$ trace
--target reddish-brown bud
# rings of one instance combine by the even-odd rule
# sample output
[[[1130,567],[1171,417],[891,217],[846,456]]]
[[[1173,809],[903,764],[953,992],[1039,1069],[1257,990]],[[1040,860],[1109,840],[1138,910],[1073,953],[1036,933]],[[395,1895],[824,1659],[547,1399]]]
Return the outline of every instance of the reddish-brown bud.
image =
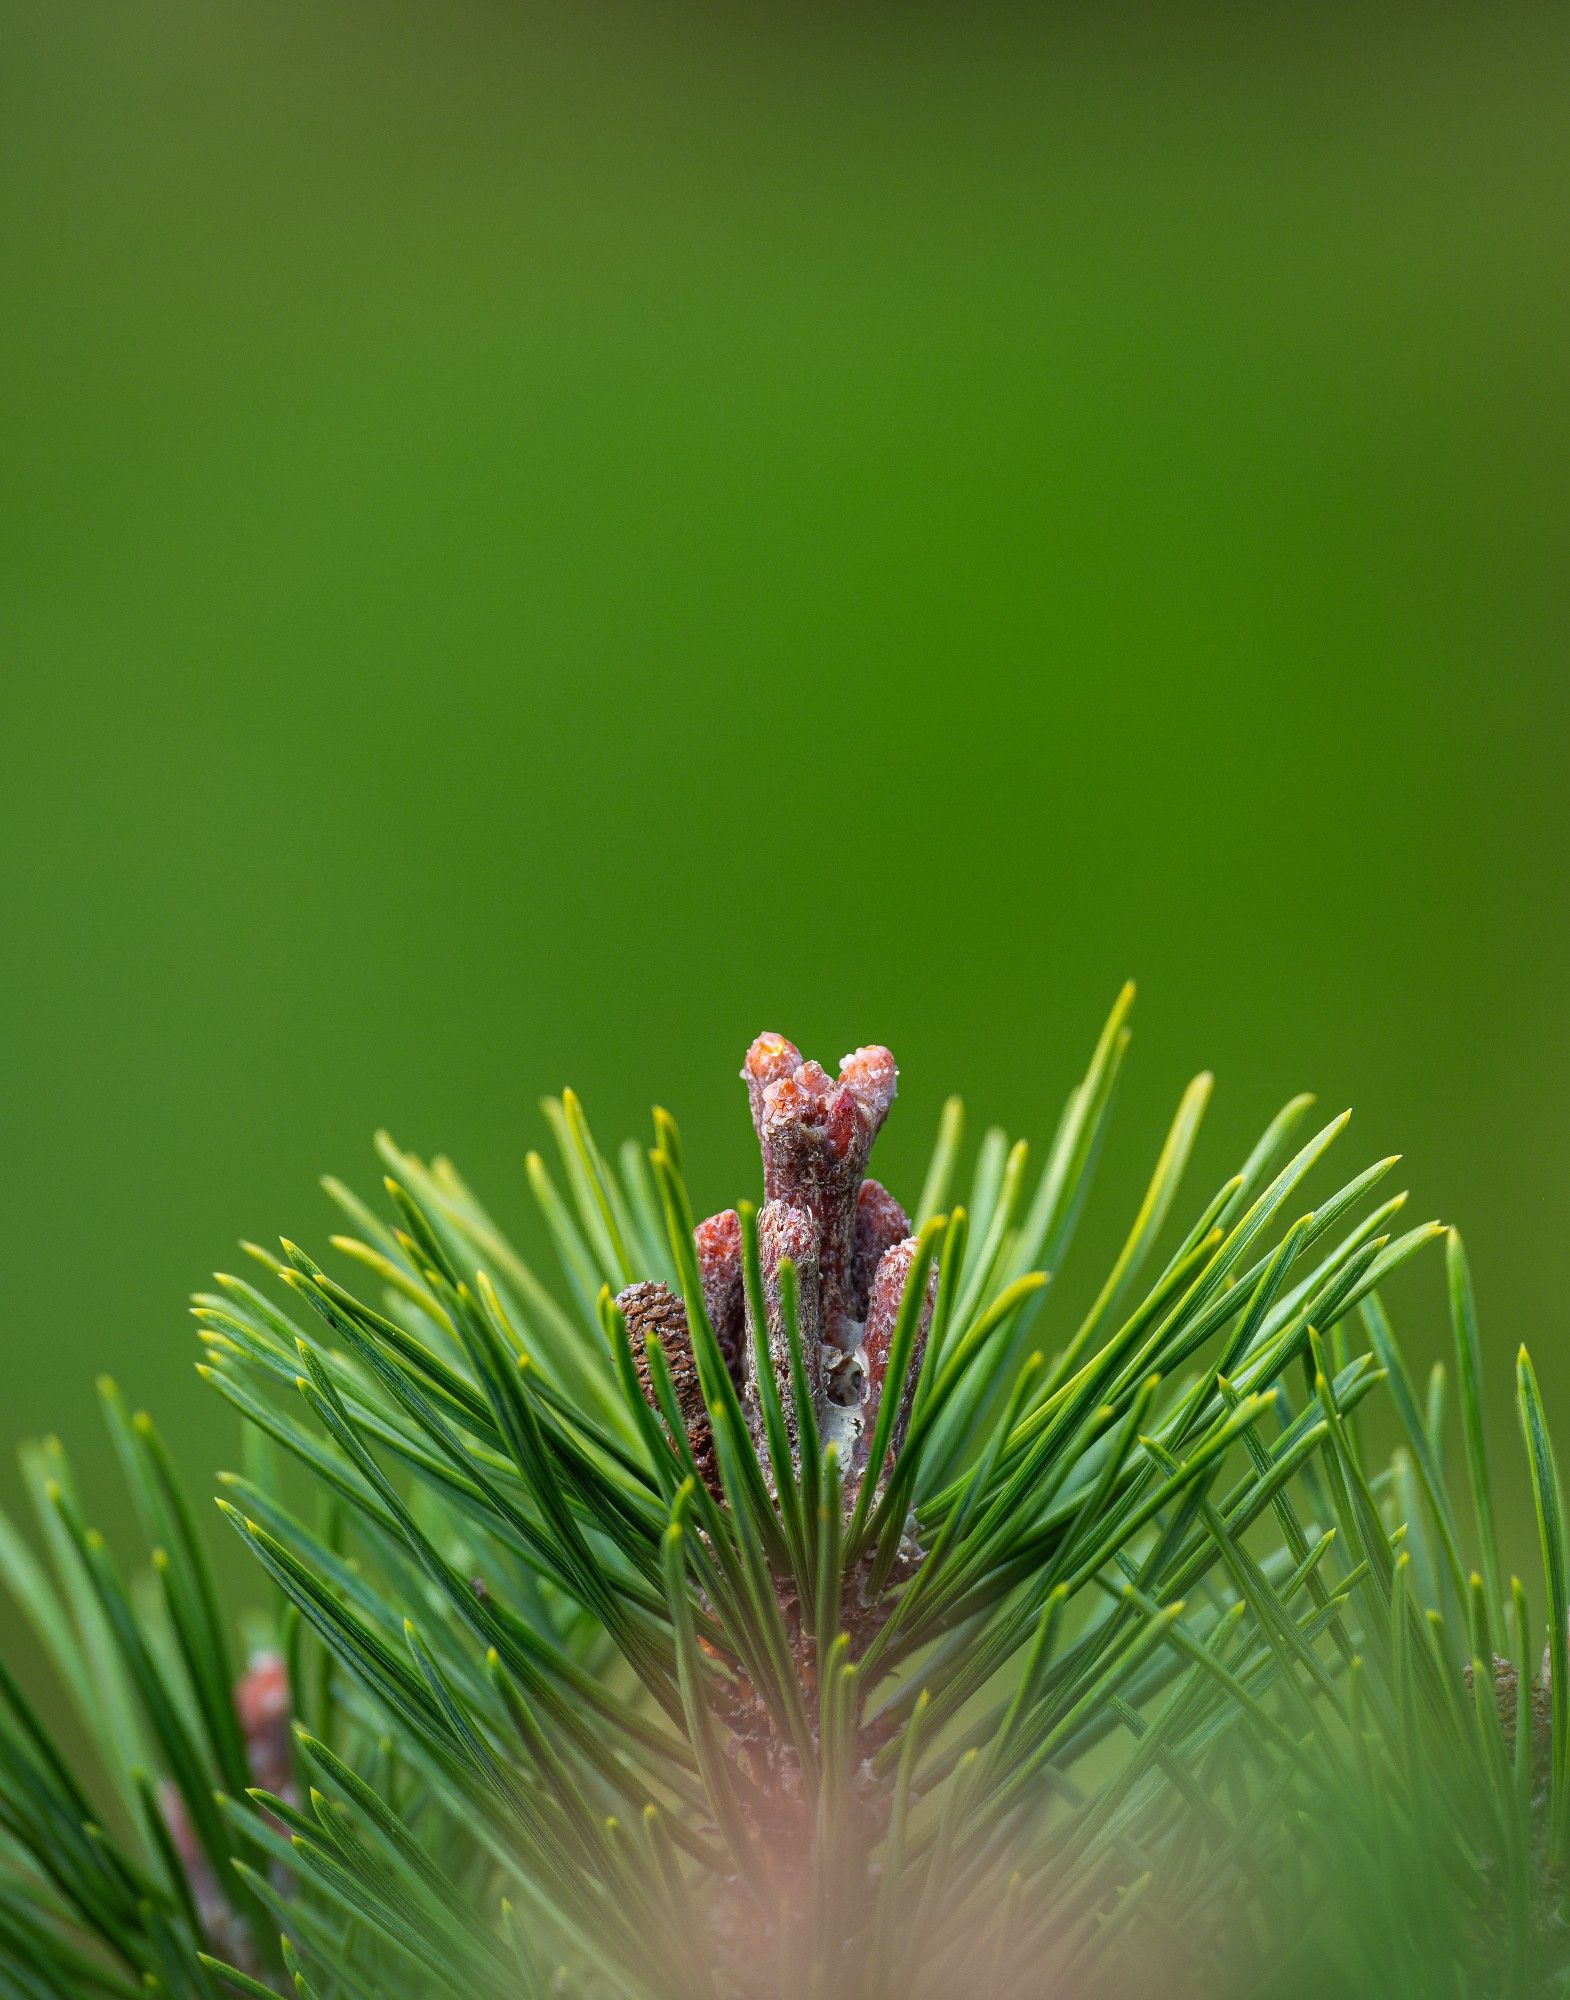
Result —
[[[765,1325],[755,1334],[744,1275],[741,1228],[736,1210],[725,1210],[697,1226],[695,1244],[703,1304],[759,1454],[768,1461],[759,1368],[767,1367],[778,1392],[795,1473],[804,1423],[837,1448],[852,1492],[886,1384],[890,1345],[916,1248],[906,1210],[866,1170],[870,1152],[895,1097],[898,1073],[891,1053],[879,1044],[860,1047],[844,1058],[834,1078],[781,1034],[765,1033],[750,1045],[742,1069],[762,1156],[765,1201],[757,1220]],[[700,1391],[687,1304],[662,1284],[647,1281],[625,1289],[619,1299],[643,1396],[657,1408],[645,1345],[648,1334],[658,1335],[668,1358],[683,1430],[705,1484],[717,1497],[722,1493],[710,1419]],[[892,1437],[896,1452],[908,1429],[914,1380],[920,1367],[937,1287],[931,1275]],[[797,1402],[782,1299],[782,1268],[788,1259],[794,1269],[804,1394]]]
[[[858,1196],[854,1237],[853,1285],[855,1301],[855,1318],[866,1322],[874,1277],[879,1263],[886,1252],[910,1234],[911,1224],[905,1209],[877,1180],[869,1178],[862,1183]]]
[[[841,1060],[839,1080],[853,1092],[867,1130],[866,1142],[869,1152],[889,1112],[897,1092],[897,1067],[890,1051],[881,1045],[865,1045]]]
[[[290,1749],[291,1699],[286,1663],[281,1655],[272,1652],[257,1653],[234,1689],[235,1708],[246,1747],[248,1763],[256,1785],[287,1799],[292,1793],[292,1767]]]
[[[757,1037],[748,1050],[741,1075],[747,1084],[753,1124],[761,1143],[763,1094],[768,1085],[793,1073],[801,1064],[800,1052],[786,1037],[766,1031]]]
[[[699,1224],[694,1234],[706,1312],[733,1382],[740,1390],[743,1380],[743,1356],[745,1337],[744,1294],[740,1221],[735,1209],[727,1209]]]
[[[233,1702],[252,1783],[288,1803],[295,1804],[296,1792],[290,1755],[291,1697],[286,1664],[281,1654],[266,1651],[255,1654],[233,1689]],[[160,1809],[174,1849],[186,1873],[198,1919],[207,1943],[243,1968],[257,1969],[253,1942],[245,1925],[236,1917],[191,1824],[181,1792],[167,1781],[159,1787]],[[281,1824],[269,1814],[269,1823],[282,1832]]]
[[[778,1036],[764,1036],[753,1044],[743,1068],[763,1157],[766,1199],[788,1203],[810,1215],[816,1237],[824,1337],[846,1354],[855,1348],[860,1322],[854,1272],[857,1202],[871,1147],[892,1102],[898,1077],[891,1054],[879,1046],[860,1048],[844,1059],[838,1079],[831,1079],[817,1062],[800,1060],[794,1046]]]
[[[759,1248],[764,1290],[766,1347],[781,1400],[793,1455],[797,1454],[800,1425],[817,1423],[823,1396],[823,1333],[818,1243],[812,1217],[803,1209],[781,1201],[769,1201],[759,1215]],[[792,1385],[789,1344],[781,1293],[781,1265],[788,1259],[795,1266],[797,1306],[796,1321],[811,1408],[798,1411]],[[749,1345],[748,1412],[755,1435],[761,1435],[762,1427]]]
[[[901,1398],[891,1438],[889,1464],[903,1445],[932,1320],[937,1288],[936,1265],[928,1266],[926,1288],[903,1381],[891,1386],[886,1379],[892,1344],[906,1290],[916,1259],[918,1239],[912,1235],[889,1249],[878,1264],[871,1291],[863,1345],[867,1373],[866,1402],[874,1414],[886,1389],[894,1386]]]

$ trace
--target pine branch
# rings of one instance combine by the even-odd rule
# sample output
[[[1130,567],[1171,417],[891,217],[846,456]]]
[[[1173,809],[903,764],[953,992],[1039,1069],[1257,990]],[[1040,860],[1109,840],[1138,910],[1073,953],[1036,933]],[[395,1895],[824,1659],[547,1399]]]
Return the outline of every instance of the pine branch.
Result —
[[[1309,1199],[1345,1117],[1298,1141],[1310,1099],[1291,1099],[1235,1173],[1181,1217],[1210,1077],[1185,1091],[1118,1252],[1078,1323],[1057,1323],[1055,1279],[1088,1199],[1129,1034],[1122,994],[1035,1176],[1025,1144],[984,1134],[960,1204],[962,1110],[948,1102],[912,1220],[866,1170],[896,1082],[887,1050],[858,1049],[832,1078],[777,1035],[753,1043],[743,1073],[763,1157],[763,1200],[695,1220],[675,1121],[656,1111],[653,1146],[604,1154],[572,1092],[544,1107],[557,1161],[527,1166],[565,1291],[532,1272],[454,1170],[380,1141],[386,1208],[325,1183],[346,1224],[317,1258],[288,1239],[195,1301],[205,1375],[245,1420],[245,1469],[222,1475],[219,1507],[257,1562],[265,1639],[244,1664],[215,1589],[206,1533],[151,1422],[103,1394],[148,1566],[127,1578],[83,1515],[57,1443],[27,1454],[40,1547],[0,1519],[0,1572],[80,1716],[87,1752],[69,1761],[9,1669],[0,1671],[0,1994],[387,1995],[753,1996],[1104,1992],[1432,1992],[1548,1992],[1570,1966],[1561,1911],[1570,1810],[1570,1693],[1562,1490],[1535,1376],[1523,1353],[1516,1390],[1544,1557],[1541,1601],[1500,1569],[1475,1310],[1459,1238],[1448,1241],[1467,1501],[1446,1482],[1446,1374],[1420,1400],[1379,1289],[1442,1231],[1397,1229],[1385,1159]],[[1404,1441],[1388,1464],[1366,1458],[1360,1409],[1387,1400]]]

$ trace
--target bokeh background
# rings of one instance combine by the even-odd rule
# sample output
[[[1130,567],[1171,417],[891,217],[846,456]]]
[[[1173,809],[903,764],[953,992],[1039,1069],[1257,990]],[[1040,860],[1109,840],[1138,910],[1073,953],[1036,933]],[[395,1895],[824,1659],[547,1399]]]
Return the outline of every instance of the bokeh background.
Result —
[[[1463,1223],[1477,1274],[1506,1482],[1520,1496],[1508,1363],[1524,1337],[1570,1437],[1570,939],[1566,929],[1570,466],[1570,17],[1557,10],[1027,12],[139,0],[134,6],[5,3],[0,148],[4,696],[0,696],[0,1161],[5,1430],[65,1434],[98,1510],[117,1507],[91,1384],[104,1369],[155,1411],[196,1478],[233,1457],[229,1417],[196,1380],[184,1295],[246,1235],[325,1236],[319,1170],[375,1187],[370,1131],[450,1152],[532,1244],[522,1168],[542,1092],[574,1082],[606,1140],[643,1127],[655,1099],[682,1117],[700,1202],[729,1200],[752,1172],[737,1060],[763,1025],[831,1058],[869,1038],[897,1049],[905,1086],[881,1159],[912,1187],[945,1092],[1043,1143],[1122,978],[1140,979],[1136,1045],[1068,1313],[1124,1224],[1185,1079],[1213,1065],[1221,1083],[1190,1191],[1196,1206],[1291,1090],[1358,1108],[1344,1166],[1403,1149],[1413,1208]],[[1444,1292],[1435,1257],[1396,1301],[1418,1358],[1440,1351]]]

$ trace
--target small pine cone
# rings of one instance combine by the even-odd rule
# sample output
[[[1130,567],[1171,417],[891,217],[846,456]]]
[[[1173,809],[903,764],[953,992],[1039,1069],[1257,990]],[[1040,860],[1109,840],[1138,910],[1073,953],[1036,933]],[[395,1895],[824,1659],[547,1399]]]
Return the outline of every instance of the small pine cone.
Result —
[[[1507,1742],[1513,1741],[1519,1694],[1519,1678],[1514,1662],[1502,1655],[1494,1654],[1492,1660],[1495,1698],[1499,1720]],[[1475,1687],[1475,1662],[1469,1659],[1463,1666],[1463,1681],[1469,1696],[1473,1694]]]
[[[741,1227],[737,1211],[729,1208],[699,1224],[694,1233],[705,1308],[732,1381],[739,1391],[742,1387],[745,1322]]]
[[[719,1499],[723,1493],[713,1435],[694,1357],[685,1305],[680,1297],[658,1281],[642,1281],[624,1289],[615,1301],[624,1319],[635,1370],[646,1401],[659,1412],[646,1344],[649,1335],[659,1338],[669,1368],[679,1409],[698,1473],[709,1492]]]
[[[866,1399],[867,1415],[864,1437],[868,1443],[885,1388],[891,1347],[904,1296],[916,1258],[919,1239],[910,1235],[887,1251],[878,1264],[871,1291],[863,1345],[867,1371]],[[926,1296],[920,1312],[904,1381],[895,1386],[901,1400],[890,1443],[889,1465],[904,1444],[935,1305],[938,1275],[935,1266],[928,1266]]]
[[[1540,1785],[1546,1782],[1551,1743],[1551,1695],[1547,1655],[1545,1651],[1543,1676],[1530,1682],[1528,1689],[1533,1766]],[[1520,1702],[1520,1681],[1515,1662],[1496,1653],[1492,1658],[1495,1703],[1506,1747],[1513,1750]],[[1463,1669],[1463,1680],[1470,1696],[1475,1686],[1474,1663],[1468,1659]]]

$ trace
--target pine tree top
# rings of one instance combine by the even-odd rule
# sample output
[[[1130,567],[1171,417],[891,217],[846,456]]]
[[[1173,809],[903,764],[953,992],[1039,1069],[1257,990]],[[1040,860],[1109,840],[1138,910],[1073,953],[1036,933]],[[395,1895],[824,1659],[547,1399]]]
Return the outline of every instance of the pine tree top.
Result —
[[[206,1378],[244,1417],[242,1471],[220,1474],[218,1507],[260,1565],[243,1639],[222,1611],[204,1522],[155,1427],[105,1384],[104,1406],[147,1560],[130,1576],[83,1514],[59,1443],[25,1448],[37,1543],[0,1519],[0,1571],[76,1709],[86,1754],[69,1759],[8,1666],[0,1672],[0,1995],[344,1996],[689,1996],[1389,1992],[1557,1990],[1570,1807],[1570,1683],[1562,1500],[1540,1397],[1524,1350],[1515,1385],[1544,1555],[1532,1589],[1501,1571],[1472,1289],[1458,1236],[1445,1243],[1457,1364],[1415,1384],[1379,1295],[1384,1280],[1446,1231],[1400,1226],[1386,1159],[1339,1183],[1325,1171],[1345,1116],[1303,1136],[1312,1100],[1292,1098],[1233,1175],[1180,1221],[1179,1199],[1211,1079],[1186,1090],[1115,1262],[1077,1325],[1053,1312],[1127,1047],[1131,989],[1121,995],[1041,1161],[991,1130],[962,1174],[963,1112],[950,1100],[913,1209],[867,1174],[897,1083],[887,1049],[857,1048],[832,1077],[779,1034],[756,1039],[742,1069],[761,1154],[761,1195],[695,1224],[676,1122],[656,1110],[653,1146],[603,1155],[573,1094],[544,1105],[558,1161],[528,1160],[562,1289],[526,1265],[449,1161],[421,1162],[382,1137],[385,1208],[325,1183],[348,1225],[315,1258],[288,1239],[195,1300]],[[1401,1444],[1380,1462],[1368,1440],[1394,1423]],[[1467,1476],[1450,1480],[1452,1427]]]

